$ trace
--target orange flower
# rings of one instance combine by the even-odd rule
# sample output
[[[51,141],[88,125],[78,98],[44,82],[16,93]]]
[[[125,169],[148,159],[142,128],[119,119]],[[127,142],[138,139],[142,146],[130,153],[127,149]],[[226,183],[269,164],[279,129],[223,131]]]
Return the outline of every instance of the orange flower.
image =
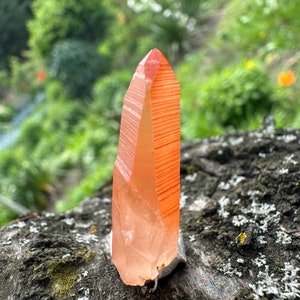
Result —
[[[289,86],[295,83],[296,82],[296,78],[294,72],[290,70],[286,72],[280,72],[278,75],[278,85],[281,86]]]
[[[41,72],[37,74],[37,80],[41,82],[43,82],[46,78],[46,73],[45,72]]]

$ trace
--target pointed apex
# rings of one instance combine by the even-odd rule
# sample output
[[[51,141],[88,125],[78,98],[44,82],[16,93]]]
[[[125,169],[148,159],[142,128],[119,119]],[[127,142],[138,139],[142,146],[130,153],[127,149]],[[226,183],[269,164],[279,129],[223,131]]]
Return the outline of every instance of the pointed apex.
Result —
[[[121,121],[118,155],[114,166],[113,185],[112,218],[112,259],[123,281],[129,285],[144,285],[145,281],[155,279],[161,269],[170,264],[177,254],[177,245],[179,229],[180,168],[180,93],[179,84],[173,71],[167,60],[159,50],[153,48],[139,64],[133,77],[124,99]]]
[[[154,48],[155,49],[151,49],[148,53],[142,60],[142,61],[139,63],[144,65],[148,63],[150,62],[148,61],[152,62],[150,61],[160,62],[160,60],[164,57],[162,53],[158,49]]]
[[[137,67],[137,72],[139,72],[140,67],[144,67],[144,69],[145,77],[148,78],[153,79],[155,76],[158,70],[161,66],[163,64],[169,65],[168,61],[167,60],[160,50],[159,50],[155,48],[151,50],[148,53],[142,60],[139,64],[138,69]]]

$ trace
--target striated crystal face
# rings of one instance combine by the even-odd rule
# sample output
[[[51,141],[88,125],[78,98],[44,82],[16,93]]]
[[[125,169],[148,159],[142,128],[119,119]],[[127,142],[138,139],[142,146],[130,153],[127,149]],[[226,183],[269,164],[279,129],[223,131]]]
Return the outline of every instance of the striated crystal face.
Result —
[[[118,155],[114,166],[113,185],[112,220],[112,260],[125,284],[132,285],[144,285],[146,280],[152,280],[157,277],[159,269],[170,264],[177,254],[177,246],[179,227],[180,169],[180,90],[178,81],[167,60],[158,49],[152,49],[140,63],[137,68],[124,99],[121,121]]]

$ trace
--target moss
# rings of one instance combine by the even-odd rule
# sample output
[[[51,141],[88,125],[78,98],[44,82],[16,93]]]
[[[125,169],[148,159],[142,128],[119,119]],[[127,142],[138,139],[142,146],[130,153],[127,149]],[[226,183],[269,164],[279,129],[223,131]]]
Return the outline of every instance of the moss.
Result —
[[[83,260],[88,260],[94,257],[95,256],[95,252],[92,251],[84,248],[79,249],[76,253],[76,256],[85,259]]]
[[[60,299],[64,299],[70,297],[70,292],[75,284],[76,284],[79,273],[79,265],[84,262],[94,257],[95,253],[85,248],[80,248],[75,254],[63,258],[59,260],[52,263],[49,268],[47,272],[50,278],[51,292],[52,295]]]
[[[75,285],[78,274],[78,270],[76,266],[73,261],[66,261],[64,262],[56,262],[51,265],[48,271],[50,276],[51,285],[51,289],[52,293],[55,297],[62,298],[67,296],[74,285]]]

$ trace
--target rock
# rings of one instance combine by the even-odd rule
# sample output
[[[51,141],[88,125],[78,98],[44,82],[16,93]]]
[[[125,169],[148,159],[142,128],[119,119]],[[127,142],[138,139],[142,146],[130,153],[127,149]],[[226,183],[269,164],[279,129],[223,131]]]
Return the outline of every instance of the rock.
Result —
[[[125,286],[111,260],[109,247],[111,224],[111,185],[101,189],[96,195],[83,201],[80,206],[72,211],[60,214],[46,213],[31,214],[14,221],[0,229],[0,272],[1,299],[164,299],[232,299],[300,299],[300,222],[299,218],[300,208],[300,130],[284,129],[275,130],[268,126],[257,131],[246,133],[238,133],[217,137],[183,142],[181,150],[181,230],[186,251],[187,263],[178,267],[173,273],[158,282],[158,286],[155,292],[151,292],[152,282],[146,283],[145,287]]]

